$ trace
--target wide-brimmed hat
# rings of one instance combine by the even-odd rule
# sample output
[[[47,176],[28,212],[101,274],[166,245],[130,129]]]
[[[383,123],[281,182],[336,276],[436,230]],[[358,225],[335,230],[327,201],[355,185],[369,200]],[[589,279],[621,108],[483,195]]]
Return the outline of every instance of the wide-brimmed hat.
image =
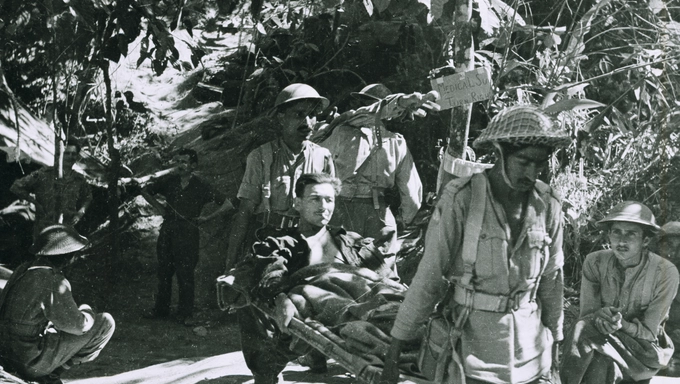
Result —
[[[649,208],[643,204],[633,201],[625,201],[612,208],[608,215],[597,223],[599,225],[607,225],[613,222],[628,222],[642,225],[654,231],[661,229],[656,223],[655,216]]]
[[[680,222],[676,221],[670,221],[672,222],[668,222],[661,227],[661,232],[663,236],[680,236]]]
[[[320,110],[326,109],[330,103],[328,99],[322,96],[312,87],[306,84],[300,83],[293,83],[284,88],[277,96],[275,103],[275,107],[295,101],[305,99],[318,100],[320,103]]]
[[[82,236],[71,226],[60,224],[56,224],[47,227],[41,231],[34,243],[30,248],[30,252],[36,255],[49,256],[63,255],[81,250],[85,248],[89,245],[89,241],[86,237]]]
[[[567,146],[571,141],[569,134],[563,130],[559,129],[554,121],[537,107],[528,105],[520,105],[507,108],[496,115],[473,143],[473,147],[478,148],[488,146],[495,142],[516,145],[528,145],[545,146],[554,148]]]
[[[358,92],[354,92],[350,93],[351,96],[358,99],[369,99],[377,101],[383,99],[393,93],[387,87],[380,83],[374,83],[367,86],[363,88]]]

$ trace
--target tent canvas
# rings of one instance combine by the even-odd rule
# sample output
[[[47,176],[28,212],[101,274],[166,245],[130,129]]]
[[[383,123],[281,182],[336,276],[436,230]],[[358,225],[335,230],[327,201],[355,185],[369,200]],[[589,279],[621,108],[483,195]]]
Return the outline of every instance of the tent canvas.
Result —
[[[37,117],[27,109],[19,102],[17,104],[19,132],[17,132],[16,124],[17,120],[11,100],[5,92],[0,92],[0,150],[6,153],[8,162],[16,161],[17,157],[17,153],[20,149],[20,154],[19,159],[22,161],[33,162],[47,166],[52,166],[54,162],[54,136],[53,129],[44,121]]]

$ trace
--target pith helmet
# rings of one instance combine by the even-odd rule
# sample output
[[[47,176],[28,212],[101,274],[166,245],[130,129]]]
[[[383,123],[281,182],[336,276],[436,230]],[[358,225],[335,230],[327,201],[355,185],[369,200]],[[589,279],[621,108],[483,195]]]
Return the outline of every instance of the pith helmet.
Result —
[[[392,93],[385,85],[378,83],[368,85],[357,92],[353,92],[349,94],[358,99],[370,99],[378,101],[383,99]]]
[[[572,141],[567,133],[557,128],[555,123],[543,112],[537,107],[526,105],[520,105],[507,108],[502,111],[493,118],[487,127],[473,143],[473,147],[478,148],[484,147],[494,142],[505,143],[516,145],[536,145],[552,147],[563,147],[568,145]]]
[[[36,255],[53,256],[66,254],[78,251],[86,248],[89,244],[89,240],[85,237],[81,236],[73,227],[61,224],[56,224],[47,227],[41,231],[34,243],[30,248],[30,252]]]
[[[639,224],[647,227],[655,231],[661,229],[656,223],[655,217],[650,209],[643,204],[633,201],[626,201],[616,205],[609,213],[606,217],[598,222],[599,225],[606,224],[613,222],[627,222]]]
[[[326,109],[330,103],[328,99],[322,96],[312,87],[306,84],[299,83],[295,83],[287,86],[279,93],[275,101],[275,107],[297,100],[306,99],[315,99],[321,101],[321,110]]]
[[[680,236],[680,222],[676,221],[672,221],[665,224],[661,227],[662,234],[665,236]]]

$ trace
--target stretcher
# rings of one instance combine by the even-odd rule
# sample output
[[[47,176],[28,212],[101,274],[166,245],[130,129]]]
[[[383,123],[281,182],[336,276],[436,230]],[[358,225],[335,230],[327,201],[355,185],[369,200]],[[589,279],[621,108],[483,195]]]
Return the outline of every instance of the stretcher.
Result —
[[[342,339],[320,323],[315,321],[303,321],[294,317],[289,324],[288,331],[293,335],[304,341],[327,357],[334,360],[364,384],[378,384],[381,375],[382,369],[372,363],[367,359],[343,348],[344,343]],[[218,303],[221,310],[231,310],[233,298],[224,293],[229,292],[233,283],[233,276],[221,276],[217,281],[217,289]],[[401,372],[399,384],[433,384],[433,382],[406,372]],[[252,306],[271,318],[273,318],[272,308],[257,302],[251,302],[247,305]]]

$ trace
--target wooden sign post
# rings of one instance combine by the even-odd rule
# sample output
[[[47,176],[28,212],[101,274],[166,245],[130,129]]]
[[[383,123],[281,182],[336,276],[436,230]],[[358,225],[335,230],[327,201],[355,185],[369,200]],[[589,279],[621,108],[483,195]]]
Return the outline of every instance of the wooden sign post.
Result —
[[[439,91],[440,97],[438,103],[443,110],[470,104],[477,101],[487,100],[493,96],[491,84],[490,71],[486,68],[478,68],[473,70],[431,79],[431,83],[433,90]]]

